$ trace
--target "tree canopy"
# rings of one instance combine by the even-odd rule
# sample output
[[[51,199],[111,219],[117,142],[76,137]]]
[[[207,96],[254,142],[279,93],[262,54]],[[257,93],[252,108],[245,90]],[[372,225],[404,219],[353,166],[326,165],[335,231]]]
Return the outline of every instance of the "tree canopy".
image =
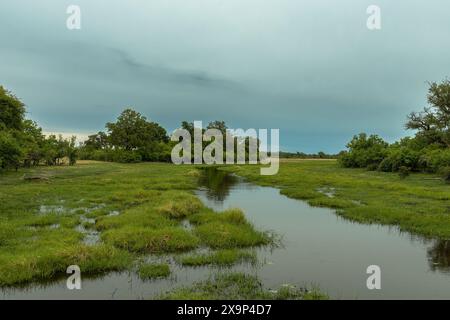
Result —
[[[77,149],[75,143],[75,137],[69,139],[53,136],[45,137],[37,123],[31,120],[25,118],[25,105],[15,96],[4,88],[0,86],[0,169],[6,169],[13,168],[17,169],[21,166],[27,167],[44,163],[48,165],[62,164],[64,158],[68,159],[70,164],[74,164],[77,157]]]
[[[376,135],[368,136],[364,133],[354,137],[347,146],[348,150],[340,154],[340,163],[347,167],[360,167],[385,171],[398,171],[403,178],[408,171],[420,171],[441,172],[446,176],[445,180],[450,181],[450,80],[445,80],[440,83],[430,82],[427,98],[428,106],[420,112],[413,112],[408,115],[405,128],[416,131],[415,137],[407,137],[389,145]]]
[[[450,80],[446,80],[441,83],[431,82],[429,89],[427,99],[429,106],[425,107],[422,112],[413,112],[408,116],[408,120],[405,126],[407,129],[418,130],[417,138],[422,139],[428,144],[439,144],[450,148]]]

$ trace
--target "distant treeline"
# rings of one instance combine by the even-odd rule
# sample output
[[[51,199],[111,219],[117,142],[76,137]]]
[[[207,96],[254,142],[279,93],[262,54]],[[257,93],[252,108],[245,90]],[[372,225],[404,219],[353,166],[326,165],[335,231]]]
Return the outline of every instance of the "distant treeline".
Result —
[[[156,122],[149,121],[139,113],[131,109],[124,110],[115,122],[105,124],[106,130],[89,136],[87,140],[76,147],[76,137],[66,139],[54,135],[46,136],[42,134],[42,129],[33,121],[25,118],[25,106],[17,97],[0,86],[0,170],[41,165],[58,165],[64,163],[75,164],[77,158],[95,160],[119,162],[161,161],[166,162],[171,161],[171,151],[178,142],[171,141],[165,129]],[[450,182],[450,81],[446,80],[441,83],[430,83],[428,98],[429,107],[420,112],[414,112],[409,115],[405,127],[416,131],[415,136],[404,138],[392,144],[386,142],[378,136],[362,133],[354,137],[347,145],[348,150],[336,155],[331,155],[321,152],[315,154],[280,152],[280,158],[308,158],[329,159],[338,158],[341,165],[347,167],[364,168],[388,172],[399,172],[403,177],[412,172],[440,172],[446,180]],[[228,126],[222,121],[214,121],[208,124],[207,129],[217,129],[225,135]],[[183,121],[180,126],[190,132],[193,139],[194,126],[192,122]],[[251,138],[247,138],[241,143],[245,143],[246,159],[248,152],[248,146]],[[235,142],[235,152],[238,147]],[[224,148],[224,158],[226,153]]]
[[[340,163],[346,167],[366,168],[370,170],[376,170],[388,172],[399,172],[403,176],[407,176],[410,171],[440,173],[446,181],[450,182],[450,81],[446,80],[441,83],[430,83],[427,99],[429,104],[423,111],[409,114],[405,125],[406,129],[416,130],[415,136],[404,138],[392,144],[386,142],[378,136],[362,133],[354,137],[347,145],[348,150],[341,153],[339,159]]]
[[[172,149],[179,141],[170,141],[169,137],[165,129],[155,122],[148,121],[147,118],[134,110],[128,108],[121,113],[116,122],[105,124],[106,132],[102,131],[89,136],[87,140],[79,147],[79,155],[80,159],[118,162],[127,163],[146,161],[152,162],[156,161],[163,162],[170,162]],[[217,129],[223,134],[223,141],[226,141],[227,126],[224,121],[217,121],[217,120],[209,123],[206,129],[202,129],[203,134],[208,129]],[[235,137],[234,142],[234,153],[236,158],[239,143],[244,144],[245,159],[248,159],[250,141],[250,137],[241,140]],[[194,138],[194,125],[192,122],[182,121],[181,128],[187,130],[191,136],[191,154],[193,158]],[[224,144],[223,156],[226,160],[226,147]],[[203,142],[202,151],[210,142]]]
[[[20,100],[11,93],[0,86],[0,170],[13,169],[17,170],[20,167],[26,167],[35,166],[40,164],[53,165],[57,165],[67,161],[70,164],[75,164],[77,156],[77,149],[75,143],[75,137],[68,139],[64,139],[60,136],[51,135],[47,137],[42,134],[42,129],[33,121],[25,118],[25,106]]]
[[[280,152],[279,154],[280,158],[289,159],[293,158],[294,159],[337,159],[339,155],[331,154],[327,154],[321,151],[316,154],[308,154],[301,152],[294,152],[296,153],[288,152]]]

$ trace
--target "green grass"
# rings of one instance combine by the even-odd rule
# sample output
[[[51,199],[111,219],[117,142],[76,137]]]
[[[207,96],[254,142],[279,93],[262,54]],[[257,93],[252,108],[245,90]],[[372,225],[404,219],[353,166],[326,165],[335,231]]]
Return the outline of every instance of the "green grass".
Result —
[[[194,233],[200,238],[202,242],[211,248],[217,249],[218,248],[227,248],[259,246],[264,245],[269,245],[272,241],[269,235],[263,232],[257,231],[249,224],[242,224],[238,225],[230,223],[218,222],[210,222],[197,226]]]
[[[143,264],[139,266],[139,268],[138,273],[140,278],[144,280],[152,279],[165,278],[169,276],[171,272],[168,264]]]
[[[160,296],[159,299],[176,300],[243,300],[269,299],[272,300],[281,299],[286,300],[313,299],[317,300],[322,299],[327,299],[326,295],[322,294],[316,290],[310,291],[303,289],[299,289],[292,286],[285,286],[277,290],[268,290],[264,288],[258,278],[254,276],[241,273],[231,273],[227,274],[219,274],[207,280],[195,283],[192,286],[179,288]]]
[[[41,167],[0,174],[0,286],[13,286],[37,281],[58,279],[72,263],[79,265],[82,272],[94,274],[118,270],[133,270],[136,261],[141,261],[142,255],[161,254],[177,257],[184,251],[182,265],[224,265],[252,261],[252,257],[243,257],[240,249],[274,244],[273,235],[256,229],[249,223],[240,209],[232,209],[219,213],[203,206],[192,191],[197,187],[198,172],[192,167],[153,163],[131,164],[97,163],[81,163],[73,167]],[[286,196],[304,200],[312,205],[335,208],[338,214],[359,222],[398,225],[401,229],[425,235],[450,239],[450,187],[434,176],[425,174],[412,174],[404,179],[395,174],[340,168],[334,161],[299,161],[282,163],[279,174],[274,176],[260,176],[258,166],[243,166],[225,167],[221,170],[234,171],[258,184],[278,187]],[[253,292],[260,296],[268,293],[257,285],[255,279],[237,276],[242,285],[232,286],[228,278],[211,279],[191,290],[178,292],[189,297],[219,297],[220,293],[211,291],[210,287],[217,279],[222,287],[230,288],[229,298],[251,297]],[[76,228],[80,225],[100,232],[101,243],[90,245],[83,244],[84,235]],[[22,178],[24,174],[42,174],[50,178],[45,181],[27,181]],[[275,297],[291,298],[291,291],[282,287]],[[200,248],[215,250],[210,254],[200,255],[189,252]],[[334,190],[332,195],[326,195],[320,190]],[[190,222],[192,228],[185,228],[185,220]],[[301,298],[307,298],[310,293],[305,291]],[[91,224],[86,218],[95,219]]]
[[[105,245],[92,246],[78,245],[67,245],[69,246],[36,247],[36,250],[23,248],[19,251],[13,252],[6,252],[2,250],[0,257],[0,286],[9,286],[23,284],[32,281],[46,281],[66,274],[67,267],[71,265],[78,265],[84,274],[97,274],[109,271],[117,271],[125,269],[131,266],[133,256],[127,252]]]
[[[16,285],[36,281],[57,279],[59,275],[65,274],[66,268],[73,264],[79,265],[82,273],[101,273],[114,270],[131,270],[133,263],[145,254],[168,254],[189,251],[200,247],[225,248],[249,247],[271,242],[265,233],[256,230],[249,224],[240,210],[230,210],[220,214],[205,207],[192,191],[197,187],[198,171],[191,167],[157,163],[123,164],[91,162],[81,162],[75,166],[47,167],[23,169],[18,172],[8,172],[0,175],[0,286]],[[89,245],[83,244],[84,234],[78,231],[78,226],[100,232],[101,243]],[[25,181],[23,175],[45,175],[49,179],[44,181]],[[192,221],[193,228],[184,228],[184,220]]]
[[[132,227],[127,226],[116,230],[110,230],[103,232],[102,237],[106,242],[118,247],[134,252],[159,253],[167,253],[185,251],[195,249],[199,244],[199,239],[195,236],[180,227],[167,227],[160,229],[152,229],[141,227]]]
[[[183,256],[177,259],[178,262],[184,266],[203,266],[207,265],[224,266],[230,266],[239,263],[245,262],[253,264],[257,263],[257,256],[255,252],[251,252],[233,249],[227,249],[205,254],[192,254]]]
[[[426,174],[413,174],[403,179],[396,174],[371,171],[360,169],[350,169],[339,167],[335,161],[300,160],[294,161],[281,162],[279,173],[273,176],[260,176],[258,166],[244,166],[226,167],[222,169],[232,171],[247,178],[253,182],[265,186],[274,186],[281,189],[281,193],[289,197],[307,201],[311,206],[327,207],[336,209],[339,215],[357,222],[396,225],[402,230],[422,235],[450,239],[450,186],[434,175]],[[325,189],[334,189],[334,195],[330,197],[319,191]]]
[[[242,211],[238,209],[233,209],[218,213],[205,209],[189,218],[189,220],[195,227],[195,233],[204,244],[214,249],[226,248],[247,247],[273,244],[272,235],[266,232],[257,231],[246,219]]]

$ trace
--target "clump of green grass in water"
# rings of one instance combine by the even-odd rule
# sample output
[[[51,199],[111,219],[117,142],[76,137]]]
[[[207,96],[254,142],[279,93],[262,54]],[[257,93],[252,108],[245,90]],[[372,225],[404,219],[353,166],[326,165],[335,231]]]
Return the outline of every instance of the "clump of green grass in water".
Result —
[[[218,213],[213,211],[209,209],[205,209],[198,213],[189,217],[189,221],[193,224],[199,225],[202,224],[216,222],[222,222],[236,224],[234,225],[246,224],[248,223],[246,218],[242,210],[235,208],[236,209],[231,209]]]
[[[163,253],[185,251],[191,250],[195,248],[199,245],[199,239],[187,231],[180,227],[168,227],[161,229],[153,229],[131,226],[112,230],[109,230],[102,233],[102,238],[105,242],[126,250],[134,252],[151,253]]]
[[[195,230],[195,234],[199,237],[202,242],[211,248],[226,248],[249,247],[268,245],[272,242],[271,237],[266,233],[255,230],[252,225],[248,224],[234,225],[236,224],[217,222],[212,222],[196,226]]]
[[[159,213],[167,217],[175,219],[182,219],[187,217],[199,211],[203,206],[200,200],[196,197],[192,195],[188,195],[190,196],[186,196],[180,197],[181,196],[176,196],[171,200],[161,206],[157,209]]]
[[[116,271],[125,269],[130,266],[134,257],[127,252],[105,245],[94,246],[76,245],[66,247],[62,246],[56,250],[53,246],[52,250],[41,248],[37,251],[23,251],[19,253],[12,253],[0,252],[0,286],[8,286],[17,285],[32,281],[38,281],[47,280],[65,274],[68,266],[74,264],[80,266],[81,271],[85,274],[97,274],[109,271]]]
[[[139,268],[138,273],[140,278],[144,280],[163,278],[165,278],[169,276],[171,272],[168,264],[143,264],[139,266]]]
[[[287,287],[283,287],[279,290],[275,291],[270,291],[264,288],[258,278],[254,276],[241,273],[218,274],[209,279],[201,282],[194,283],[192,286],[179,288],[157,297],[161,299],[174,300],[231,300],[229,299],[246,300],[265,299],[269,300],[280,299],[289,300],[312,299],[328,299],[326,295],[320,293],[316,290],[312,292],[302,289],[298,289],[292,286]]]
[[[184,266],[202,266],[207,265],[226,266],[230,266],[237,263],[248,262],[246,263],[256,264],[257,260],[257,256],[255,252],[250,252],[234,249],[224,249],[226,250],[221,250],[207,254],[196,254],[184,256],[177,259],[178,262]]]
[[[195,225],[194,233],[199,237],[202,243],[214,249],[229,248],[250,247],[273,244],[273,239],[269,233],[257,231],[246,219],[242,211],[238,209],[233,209],[218,213],[208,209],[204,209],[199,213],[189,217],[189,221]]]

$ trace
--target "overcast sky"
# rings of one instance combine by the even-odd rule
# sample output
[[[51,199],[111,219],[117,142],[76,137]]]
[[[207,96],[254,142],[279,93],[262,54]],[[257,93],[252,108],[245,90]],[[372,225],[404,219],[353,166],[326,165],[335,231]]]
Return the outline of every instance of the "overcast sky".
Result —
[[[0,5],[0,84],[12,91],[26,103],[29,117],[38,122],[46,132],[78,133],[84,135],[102,130],[106,122],[114,120],[124,107],[131,106],[152,120],[158,122],[170,131],[176,128],[182,120],[225,120],[231,128],[279,128],[282,150],[316,152],[321,150],[331,152],[342,150],[351,136],[360,132],[377,133],[390,142],[409,133],[402,130],[406,115],[425,106],[427,81],[439,81],[450,76],[450,0],[339,0],[88,0],[84,1],[46,0],[1,0]],[[81,30],[67,30],[66,25],[66,9],[71,3],[81,7]],[[381,7],[382,29],[377,31],[368,30],[366,9],[371,3]]]

